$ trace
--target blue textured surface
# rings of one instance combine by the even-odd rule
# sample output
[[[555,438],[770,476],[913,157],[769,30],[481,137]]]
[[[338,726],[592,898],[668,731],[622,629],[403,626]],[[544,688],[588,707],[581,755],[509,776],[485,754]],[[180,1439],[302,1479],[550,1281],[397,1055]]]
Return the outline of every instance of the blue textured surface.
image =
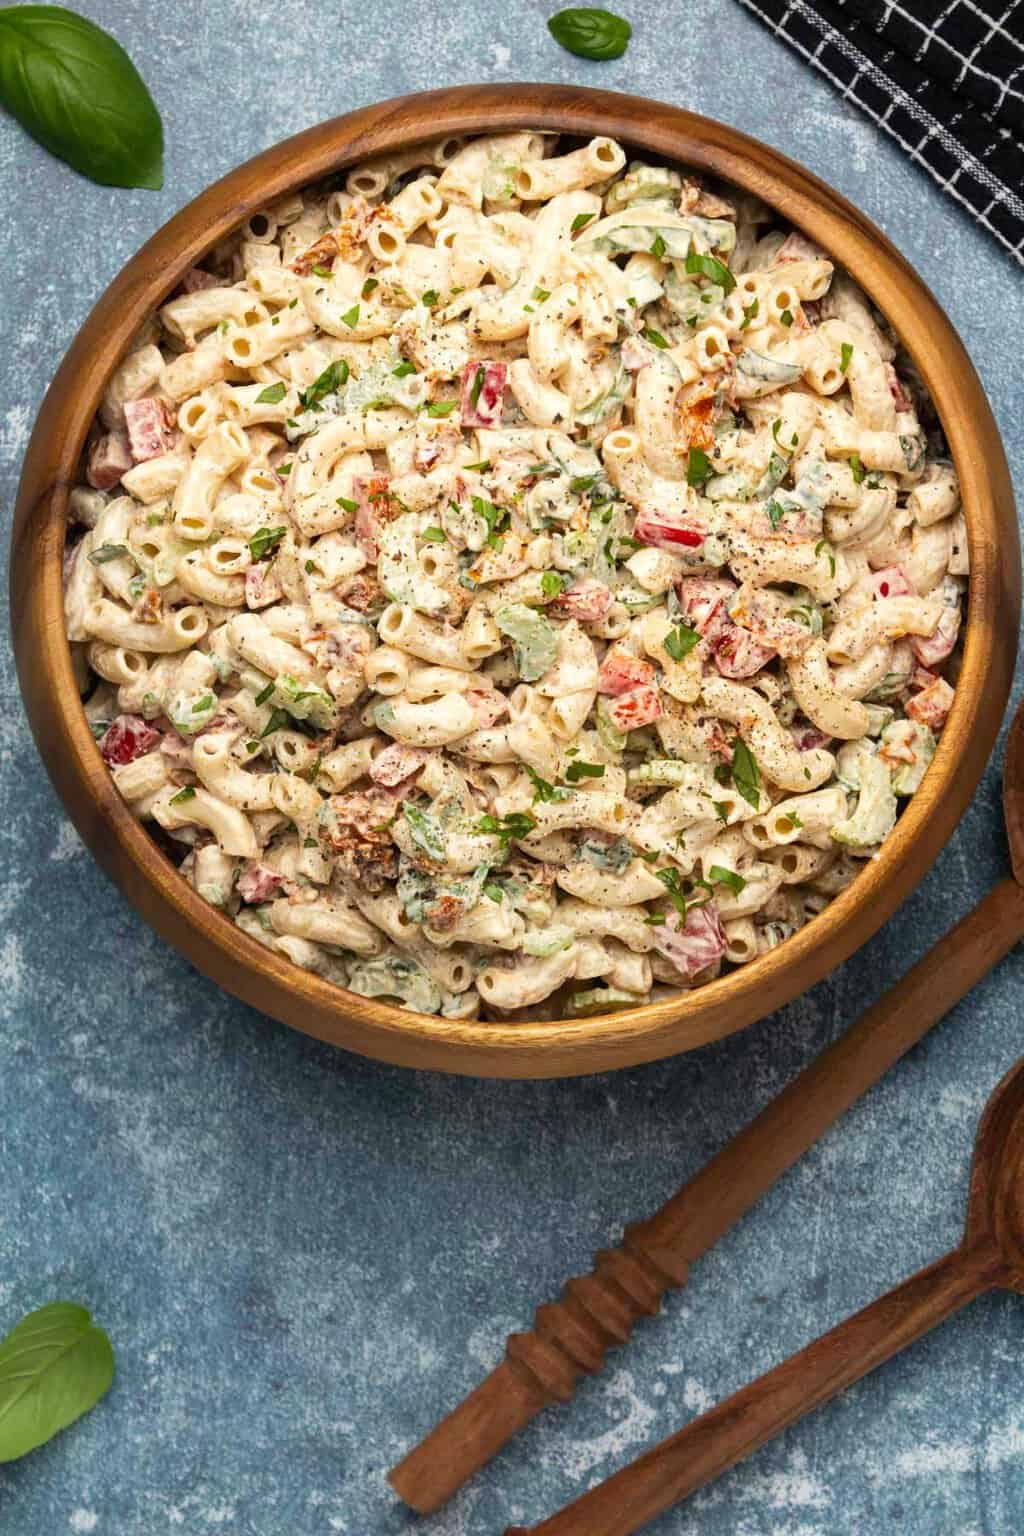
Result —
[[[677,1060],[604,1078],[525,1085],[461,1081],[379,1067],[296,1036],[221,994],[144,928],[84,852],[42,775],[5,653],[0,718],[0,1149],[0,1328],[43,1300],[72,1295],[90,1304],[116,1340],[118,1379],[103,1406],[44,1450],[0,1471],[0,1523],[16,1536],[208,1536],[391,1536],[421,1527],[430,1536],[497,1536],[511,1520],[534,1520],[956,1242],[975,1123],[989,1090],[1021,1050],[1024,959],[1015,953],[858,1107],[696,1268],[690,1285],[568,1409],[545,1417],[437,1518],[418,1523],[395,1502],[382,1473],[497,1358],[502,1338],[633,1217],[649,1212],[982,894],[1006,866],[995,765],[939,864],[894,921],[825,985],[737,1038]],[[865,209],[917,264],[967,341],[1018,467],[1024,440],[1019,409],[1021,278],[1008,259],[879,134],[730,0],[620,1],[635,25],[630,52],[614,65],[588,66],[557,49],[544,28],[551,4],[307,3],[303,0],[83,0],[83,10],[117,33],[147,76],[165,118],[169,168],[163,193],[112,191],[82,181],[0,120],[0,167],[9,222],[0,256],[6,328],[0,426],[5,506],[37,404],[60,355],[108,279],[155,228],[211,180],[273,141],[352,106],[438,83],[519,78],[585,81],[667,99],[728,120],[804,161]],[[1011,1536],[1024,1526],[1023,1310],[1016,1298],[987,1299],[658,1524],[665,1536]]]

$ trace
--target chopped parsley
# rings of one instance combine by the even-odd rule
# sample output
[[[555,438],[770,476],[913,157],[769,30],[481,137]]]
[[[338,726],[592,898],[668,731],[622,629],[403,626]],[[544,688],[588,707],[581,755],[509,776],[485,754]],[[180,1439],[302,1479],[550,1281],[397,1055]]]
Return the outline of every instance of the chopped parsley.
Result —
[[[214,707],[215,701],[214,695],[210,694],[206,694],[192,706],[192,714],[201,713]]]
[[[99,566],[130,555],[130,551],[126,545],[105,543],[88,556],[89,562],[96,566]]]
[[[859,484],[862,483],[865,477],[865,470],[858,454],[855,453],[850,456],[848,461],[855,483]]]
[[[748,329],[753,321],[759,315],[759,301],[756,297],[749,306],[744,307],[743,312],[743,320],[740,326],[741,331]]]
[[[761,776],[757,760],[744,741],[740,737],[733,741],[732,780],[735,787],[742,797],[756,810],[760,803]]]
[[[361,299],[368,300],[379,285],[379,281],[374,278],[367,278],[362,287],[361,292]]]
[[[569,797],[569,792],[563,789],[559,789],[544,779],[528,764],[524,762],[522,766],[532,782],[534,789],[534,801],[549,802],[563,801]],[[567,777],[572,777],[570,773]]]
[[[566,578],[560,573],[549,569],[541,575],[541,590],[544,597],[551,599],[558,597],[565,588]]]
[[[392,377],[401,378],[416,374],[417,371],[413,363],[407,360],[404,360],[392,370]]]
[[[486,368],[481,364],[477,367],[474,377],[470,393],[470,404],[474,411],[477,406],[486,377]]]
[[[650,248],[650,252],[659,260],[663,260],[667,248],[665,242],[659,231],[655,236],[654,240]]]
[[[772,497],[768,502],[765,508],[765,511],[773,530],[777,530],[780,525],[782,519],[788,509],[779,502],[776,498]]]
[[[427,416],[433,418],[444,418],[451,414],[458,402],[454,400],[448,400],[446,401],[434,401],[427,404],[425,408]]]
[[[499,548],[502,536],[509,526],[510,515],[507,509],[500,508],[485,498],[473,495],[472,506],[475,513],[485,521],[488,531],[486,542],[490,548]]]
[[[674,869],[658,869],[653,871],[656,878],[664,885],[673,904],[684,922],[687,914],[687,905],[682,883],[682,879],[678,871]]]
[[[342,323],[346,325],[349,329],[353,329],[359,324],[360,308],[359,304],[355,304],[341,316]]]
[[[711,882],[726,885],[734,895],[739,895],[745,887],[747,881],[738,873],[718,865],[712,865],[708,871],[708,878]]]
[[[322,278],[330,278],[333,274],[332,269],[321,264],[314,264],[311,269],[312,273]]]
[[[437,291],[431,289],[424,292],[421,296],[421,302],[425,307],[430,308],[436,307],[439,302],[439,295]]]
[[[432,543],[437,543],[446,542],[446,533],[439,527],[431,526],[422,531],[421,537],[425,542]]]
[[[355,513],[358,509],[358,502],[349,498],[339,496],[336,500],[336,504],[343,510],[349,513]]]
[[[191,786],[187,786],[170,798],[169,804],[174,805],[184,803],[195,797],[196,793],[195,787]]]
[[[255,696],[255,705],[262,705],[268,701],[273,694],[275,686],[274,682],[270,682]]]
[[[660,349],[668,349],[669,344],[666,340],[660,333],[649,326],[645,326],[643,333],[644,336],[651,344]]]
[[[841,358],[840,365],[840,372],[845,375],[847,371],[854,352],[854,347],[851,343],[843,342],[840,349]]]
[[[571,233],[576,233],[583,229],[596,215],[592,213],[581,213],[576,216],[573,221],[571,227]]]
[[[536,819],[527,812],[509,814],[499,819],[491,815],[484,815],[476,825],[475,830],[480,833],[498,836],[502,848],[507,848],[512,840],[527,837],[537,826]]]
[[[792,311],[788,309],[783,310],[780,316],[780,321],[783,326],[788,328],[792,326],[794,322]]]

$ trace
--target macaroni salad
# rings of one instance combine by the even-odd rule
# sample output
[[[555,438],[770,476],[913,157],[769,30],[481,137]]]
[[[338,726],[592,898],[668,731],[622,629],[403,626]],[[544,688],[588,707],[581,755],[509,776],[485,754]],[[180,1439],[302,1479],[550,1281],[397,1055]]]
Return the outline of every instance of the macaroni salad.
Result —
[[[939,669],[957,643],[969,559],[957,483],[933,410],[899,342],[848,275],[754,198],[670,167],[633,161],[608,137],[567,149],[552,135],[520,132],[420,147],[267,207],[191,271],[110,379],[70,504],[65,613],[88,716],[120,794],[174,855],[197,892],[262,944],[352,992],[444,1017],[570,1018],[658,1000],[757,958],[813,918],[878,849],[925,773],[954,694]]]

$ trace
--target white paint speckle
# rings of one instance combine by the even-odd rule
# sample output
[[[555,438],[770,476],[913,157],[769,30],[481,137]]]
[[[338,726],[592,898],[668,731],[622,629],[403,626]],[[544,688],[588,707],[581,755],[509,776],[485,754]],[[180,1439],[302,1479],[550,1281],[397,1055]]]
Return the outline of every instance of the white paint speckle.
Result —
[[[495,70],[502,70],[508,67],[512,52],[508,46],[497,42],[493,42],[488,45],[492,58],[492,65]]]
[[[93,1511],[83,1508],[76,1508],[69,1517],[69,1525],[72,1531],[79,1533],[92,1533],[98,1528],[98,1515]]]
[[[86,851],[72,823],[65,819],[59,823],[57,830],[57,836],[49,856],[52,861],[63,863],[82,855]]]

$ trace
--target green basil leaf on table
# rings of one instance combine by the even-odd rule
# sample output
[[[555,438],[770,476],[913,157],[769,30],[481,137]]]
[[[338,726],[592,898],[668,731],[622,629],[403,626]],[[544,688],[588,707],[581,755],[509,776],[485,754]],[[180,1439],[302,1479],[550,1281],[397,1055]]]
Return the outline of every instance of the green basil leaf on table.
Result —
[[[602,8],[572,7],[557,13],[548,20],[548,27],[553,37],[563,48],[577,56],[596,61],[606,61],[619,58],[625,51],[633,31],[628,21]]]
[[[94,1325],[87,1309],[71,1302],[54,1302],[26,1315],[0,1343],[0,1463],[13,1461],[29,1453],[90,1410],[108,1390],[113,1380],[114,1356],[108,1334]]]
[[[163,136],[161,118],[147,88],[126,52],[110,34],[72,11],[55,6],[29,5],[0,8],[0,102],[42,146],[85,176],[103,185],[160,189],[163,184]]]

